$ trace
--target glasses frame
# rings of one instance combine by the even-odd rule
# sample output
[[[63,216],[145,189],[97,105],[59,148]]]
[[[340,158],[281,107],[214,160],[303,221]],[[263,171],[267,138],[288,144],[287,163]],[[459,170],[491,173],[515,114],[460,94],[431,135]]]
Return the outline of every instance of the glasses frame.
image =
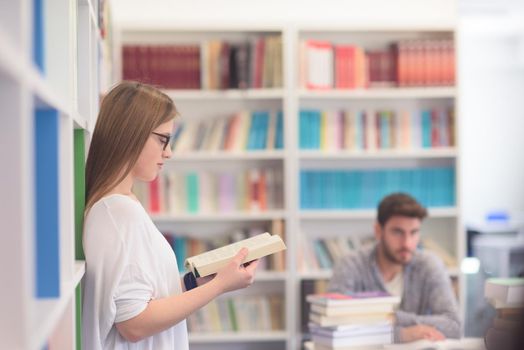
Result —
[[[152,134],[154,134],[158,136],[163,138],[164,141],[162,141],[163,143],[163,151],[165,151],[170,142],[171,136],[172,135],[168,135],[155,132],[152,132]]]

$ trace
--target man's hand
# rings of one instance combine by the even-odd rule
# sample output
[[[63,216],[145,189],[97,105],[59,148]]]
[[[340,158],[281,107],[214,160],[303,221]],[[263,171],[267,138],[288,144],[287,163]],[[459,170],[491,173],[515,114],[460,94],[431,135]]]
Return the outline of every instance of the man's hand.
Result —
[[[445,336],[438,330],[431,326],[420,324],[422,325],[417,325],[401,329],[400,335],[401,339],[401,342],[410,342],[418,340],[423,339],[434,341],[444,340]]]

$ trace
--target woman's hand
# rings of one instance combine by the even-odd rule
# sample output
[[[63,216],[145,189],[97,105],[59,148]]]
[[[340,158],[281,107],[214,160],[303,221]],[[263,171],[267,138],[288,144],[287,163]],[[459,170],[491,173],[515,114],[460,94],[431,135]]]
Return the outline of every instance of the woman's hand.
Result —
[[[218,271],[213,279],[223,293],[239,289],[245,288],[252,284],[254,280],[255,271],[258,264],[258,260],[251,261],[249,264],[242,264],[243,259],[248,255],[248,248],[242,248],[236,256],[225,266]]]
[[[217,274],[213,274],[208,276],[202,277],[198,277],[196,278],[197,286],[200,286],[205,284],[212,280],[216,275]]]

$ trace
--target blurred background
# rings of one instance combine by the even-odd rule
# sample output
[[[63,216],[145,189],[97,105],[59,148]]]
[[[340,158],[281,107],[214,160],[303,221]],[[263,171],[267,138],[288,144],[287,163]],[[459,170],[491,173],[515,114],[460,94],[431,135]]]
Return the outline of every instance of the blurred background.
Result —
[[[84,165],[101,98],[115,84],[124,79],[153,83],[172,97],[180,113],[172,137],[173,158],[154,183],[137,185],[135,191],[174,250],[182,273],[185,257],[265,231],[283,236],[289,249],[265,260],[254,287],[222,297],[188,319],[191,349],[299,349],[309,337],[307,294],[325,291],[334,264],[342,255],[373,241],[372,232],[376,205],[383,196],[399,190],[410,193],[429,208],[420,246],[443,258],[458,300],[465,337],[483,337],[497,312],[484,296],[484,282],[491,277],[524,277],[524,49],[524,0],[277,0],[255,1],[225,0],[24,0],[16,1],[0,0],[0,128],[2,176],[0,183],[0,275],[5,282],[0,287],[0,344],[7,349],[80,349],[81,282],[85,269],[81,242],[84,199]]]

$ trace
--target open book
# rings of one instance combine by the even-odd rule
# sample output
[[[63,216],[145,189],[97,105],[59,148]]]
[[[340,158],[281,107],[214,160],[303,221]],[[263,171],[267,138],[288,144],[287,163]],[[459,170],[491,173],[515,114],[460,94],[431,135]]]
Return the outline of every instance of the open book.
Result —
[[[279,235],[272,235],[266,232],[213,250],[197,255],[190,257],[185,260],[185,267],[193,273],[197,277],[204,277],[215,273],[221,268],[229,263],[234,256],[238,253],[241,248],[245,247],[249,250],[248,254],[242,263],[250,262],[254,260],[286,249],[285,244]]]

